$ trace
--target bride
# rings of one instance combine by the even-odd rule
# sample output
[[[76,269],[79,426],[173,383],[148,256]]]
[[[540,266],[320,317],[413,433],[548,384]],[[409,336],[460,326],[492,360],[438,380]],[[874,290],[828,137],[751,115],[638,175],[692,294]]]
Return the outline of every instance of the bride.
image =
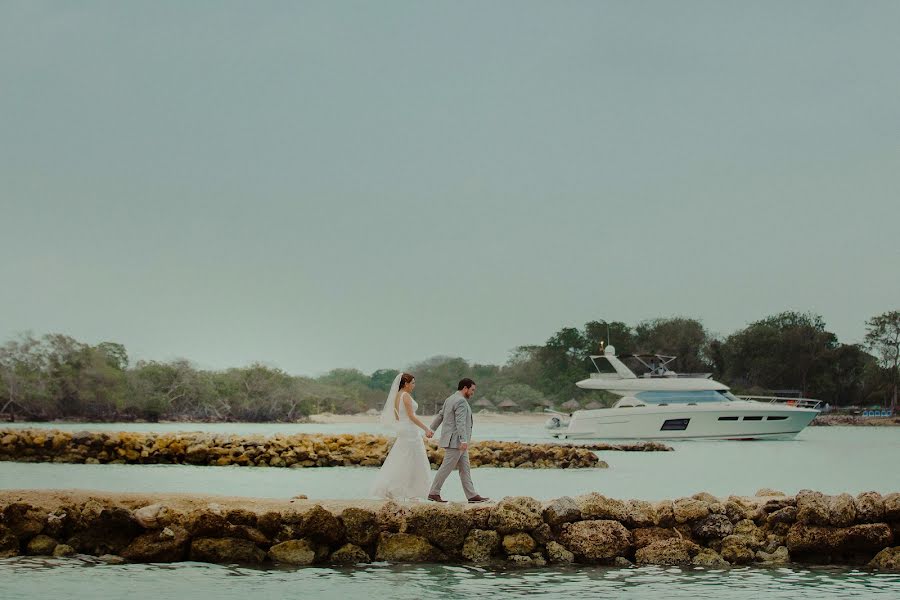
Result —
[[[415,415],[418,405],[410,394],[415,387],[415,379],[411,374],[402,372],[393,380],[381,417],[381,423],[396,435],[395,441],[375,479],[370,495],[378,497],[396,499],[425,498],[428,494],[431,468],[422,439],[423,432],[426,437],[431,438],[434,433]]]

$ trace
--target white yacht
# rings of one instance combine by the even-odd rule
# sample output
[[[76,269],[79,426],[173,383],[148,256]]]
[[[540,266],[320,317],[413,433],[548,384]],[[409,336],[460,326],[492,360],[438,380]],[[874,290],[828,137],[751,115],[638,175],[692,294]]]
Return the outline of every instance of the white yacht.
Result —
[[[675,357],[659,355],[630,355],[616,356],[614,346],[607,346],[601,355],[590,357],[598,372],[575,384],[582,389],[605,390],[622,397],[610,408],[576,411],[570,415],[556,412],[546,424],[552,435],[560,439],[642,439],[717,439],[736,440],[793,438],[810,423],[819,411],[820,401],[802,398],[770,397],[737,397],[730,392],[728,387],[710,378],[710,374],[678,374],[666,367]],[[621,361],[627,359],[634,359],[648,369],[640,377]],[[600,367],[608,363],[615,372],[606,372]]]

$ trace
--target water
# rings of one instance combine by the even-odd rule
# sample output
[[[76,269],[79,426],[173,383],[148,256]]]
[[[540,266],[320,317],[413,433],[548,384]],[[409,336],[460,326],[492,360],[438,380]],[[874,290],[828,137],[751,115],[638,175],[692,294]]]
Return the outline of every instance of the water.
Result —
[[[900,491],[900,472],[889,463],[900,451],[900,428],[820,427],[806,429],[795,440],[746,442],[714,441],[673,441],[674,452],[600,452],[601,458],[609,463],[609,469],[540,470],[479,468],[472,473],[480,493],[487,496],[528,495],[541,499],[599,491],[612,497],[654,500],[684,496],[705,490],[717,496],[752,495],[763,486],[792,494],[804,488],[830,493],[874,491],[885,493]],[[119,465],[35,464],[0,462],[0,489],[86,488],[109,491],[176,492],[283,498],[302,493],[313,499],[348,499],[365,497],[377,469],[352,467],[296,469],[230,467],[201,467],[186,465]],[[239,433],[314,432],[332,432],[333,428],[349,429],[347,425],[216,424],[203,427],[223,433]],[[493,424],[480,427],[475,438],[529,441],[549,441],[539,424]],[[451,477],[444,489],[445,498],[463,500],[458,478]],[[101,426],[80,424],[69,428],[99,430]],[[122,429],[125,424],[102,425],[109,430]],[[358,424],[359,428],[375,429],[372,425]],[[160,426],[137,424],[150,430]]]
[[[761,597],[796,600],[828,597],[894,599],[900,592],[900,574],[886,574],[854,569],[750,568],[714,570],[649,567],[622,569],[586,567],[514,571],[443,565],[400,566],[374,565],[348,568],[259,569],[192,563],[165,565],[104,565],[76,558],[64,559],[21,558],[0,560],[0,598],[7,600],[57,600],[61,598],[92,598],[98,600],[129,598],[133,600],[182,597],[222,600],[305,598],[417,598],[465,599],[490,596],[494,600],[528,596],[534,598],[676,598],[757,599]]]
[[[355,568],[254,569],[195,563],[109,566],[86,558],[53,559],[23,557],[0,560],[0,600],[80,597],[133,599],[179,597],[227,599],[312,597],[319,598],[468,598],[489,595],[495,600],[525,596],[540,598],[576,597],[673,598],[820,598],[825,597],[900,598],[900,574],[882,574],[859,569],[781,567],[715,570],[650,567],[615,569],[596,567],[554,568],[521,571],[445,565],[371,565]],[[670,443],[676,451],[643,453],[603,452],[610,469],[561,470],[477,469],[472,473],[479,491],[490,496],[527,495],[545,499],[596,491],[618,498],[663,499],[707,491],[717,495],[752,494],[761,486],[792,494],[805,487],[831,493],[874,490],[886,493],[900,490],[900,473],[889,465],[900,449],[900,428],[823,427],[806,429],[795,440],[755,442],[688,441]],[[170,465],[85,465],[0,463],[0,489],[29,488],[83,488],[112,491],[179,492],[284,498],[303,492],[313,499],[362,498],[377,470],[370,468],[283,469]],[[43,427],[73,430],[196,431],[243,434],[377,432],[374,424],[38,424]],[[480,424],[476,438],[550,442],[539,424]],[[451,477],[444,489],[445,498],[463,500],[458,480]]]

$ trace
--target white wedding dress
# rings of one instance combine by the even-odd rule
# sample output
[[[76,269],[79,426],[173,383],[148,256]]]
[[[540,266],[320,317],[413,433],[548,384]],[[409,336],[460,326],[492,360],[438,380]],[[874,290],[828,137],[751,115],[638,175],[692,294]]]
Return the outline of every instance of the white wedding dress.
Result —
[[[423,442],[423,431],[411,421],[401,400],[399,404],[399,411],[394,410],[396,439],[376,477],[370,492],[371,496],[394,499],[426,498],[430,487],[430,465]],[[418,404],[412,399],[413,413],[418,409]]]

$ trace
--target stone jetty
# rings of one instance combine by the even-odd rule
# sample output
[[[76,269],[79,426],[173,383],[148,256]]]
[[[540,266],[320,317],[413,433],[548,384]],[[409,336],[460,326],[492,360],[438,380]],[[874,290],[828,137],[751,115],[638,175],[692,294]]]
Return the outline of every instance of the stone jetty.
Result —
[[[293,467],[381,466],[393,441],[388,437],[366,434],[308,434],[261,436],[248,436],[201,433],[81,432],[37,429],[0,429],[0,461],[102,464],[183,464],[217,466]],[[500,441],[477,441],[471,445],[469,453],[471,465],[509,468],[604,468],[609,465],[597,457],[592,448],[559,444],[530,444]],[[425,444],[431,465],[436,469],[443,457],[443,450],[435,444]]]
[[[791,497],[764,490],[765,496],[717,498],[707,493],[657,502],[612,499],[597,493],[542,502],[529,497],[507,497],[492,505],[401,503],[390,501],[293,501],[162,494],[115,494],[98,492],[13,490],[0,492],[0,558],[21,555],[69,556],[78,554],[97,556],[108,562],[174,562],[188,560],[228,564],[347,565],[384,561],[399,563],[428,562],[538,568],[548,565],[578,564],[624,566],[651,564],[690,567],[726,568],[732,565],[773,565],[791,563],[853,565],[885,570],[900,571],[900,494],[861,493],[830,496],[806,489]]]

